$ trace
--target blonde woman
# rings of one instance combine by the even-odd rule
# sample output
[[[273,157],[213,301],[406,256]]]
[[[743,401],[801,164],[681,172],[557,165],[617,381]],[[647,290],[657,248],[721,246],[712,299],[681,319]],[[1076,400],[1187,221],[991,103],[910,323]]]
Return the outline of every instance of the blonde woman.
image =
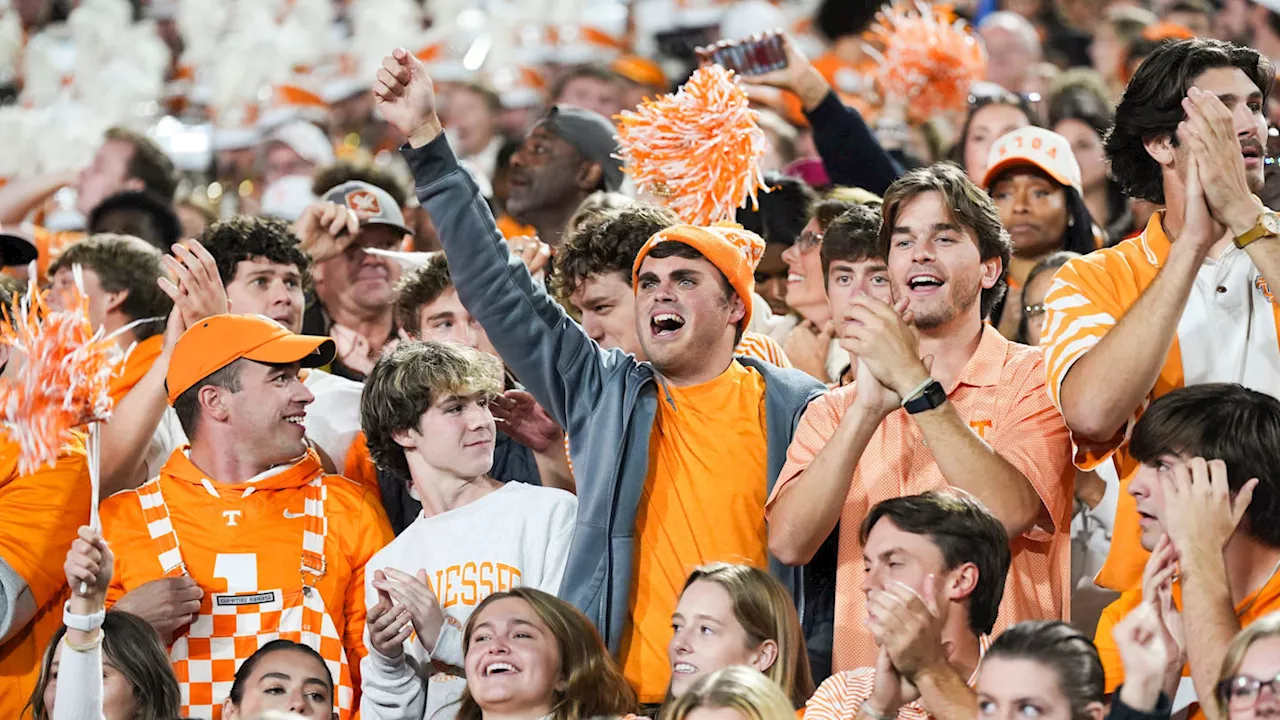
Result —
[[[706,676],[693,685],[663,713],[663,720],[792,720],[796,717],[786,697],[775,684],[758,672],[744,666],[731,666]]]
[[[1239,632],[1228,647],[1220,675],[1215,699],[1219,710],[1219,717],[1229,720],[1247,720],[1275,715],[1280,709],[1280,699],[1276,696],[1280,687],[1280,612],[1274,612],[1258,619]]]
[[[673,635],[668,647],[671,676],[666,702],[682,696],[699,680],[726,667],[740,665],[749,667],[773,681],[795,709],[801,708],[813,693],[814,687],[802,630],[790,596],[780,583],[766,572],[746,565],[716,563],[697,568],[687,580],[672,620]]]

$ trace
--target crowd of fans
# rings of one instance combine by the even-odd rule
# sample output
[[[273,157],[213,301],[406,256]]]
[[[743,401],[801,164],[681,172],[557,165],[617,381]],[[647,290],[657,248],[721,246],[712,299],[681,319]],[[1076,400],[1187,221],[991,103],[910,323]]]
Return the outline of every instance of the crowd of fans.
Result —
[[[675,3],[672,28],[653,30],[656,0],[619,4],[629,31],[610,37],[598,3],[554,43],[602,55],[582,65],[545,55],[529,88],[469,51],[461,74],[445,48],[381,46],[377,66],[301,75],[254,120],[187,96],[166,96],[160,123],[106,129],[78,174],[37,164],[0,178],[0,306],[46,291],[52,310],[73,310],[76,292],[121,357],[96,455],[102,500],[92,497],[86,439],[78,432],[52,465],[19,473],[20,437],[0,434],[0,715],[34,720],[323,717],[333,720],[585,720],[589,718],[882,720],[1256,718],[1280,712],[1280,301],[1280,224],[1273,87],[1280,54],[1280,5],[1273,0],[1075,0],[960,3],[939,11],[967,18],[988,62],[963,111],[926,115],[876,82],[877,48],[863,41],[878,5],[838,0]],[[767,191],[728,222],[693,226],[627,175],[614,132],[618,113],[675,86],[695,68],[695,46],[780,26],[785,68],[739,75],[769,144],[760,166]],[[110,1],[0,3],[0,33],[17,22],[17,75],[0,77],[8,113],[38,109],[42,52],[114,5]],[[152,28],[174,52],[165,80],[176,84],[201,38],[159,1],[136,3],[131,28]],[[369,39],[370,0],[297,2],[276,13],[321,12],[353,48]],[[214,150],[198,168],[164,123],[206,127]],[[25,361],[20,349],[0,344],[0,382],[15,379]],[[475,25],[439,14],[436,30]],[[478,3],[499,26],[500,3]]]

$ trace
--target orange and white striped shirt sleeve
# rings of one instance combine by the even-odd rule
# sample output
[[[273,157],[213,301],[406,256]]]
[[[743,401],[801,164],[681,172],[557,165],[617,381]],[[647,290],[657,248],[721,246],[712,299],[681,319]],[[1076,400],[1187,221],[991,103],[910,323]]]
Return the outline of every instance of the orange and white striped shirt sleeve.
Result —
[[[871,696],[875,677],[874,669],[864,667],[855,670],[835,673],[822,682],[805,706],[805,720],[853,720],[857,715],[861,704]]]
[[[1117,279],[1133,276],[1127,268],[1114,266],[1127,264],[1122,255],[1109,249],[1071,260],[1056,273],[1045,299],[1045,315],[1041,344],[1045,353],[1046,389],[1053,404],[1060,412],[1062,408],[1061,390],[1063,382],[1074,363],[1099,344],[1104,336],[1116,325],[1140,292],[1122,286]],[[1111,440],[1100,445],[1079,446],[1076,461],[1083,469],[1092,469],[1123,443],[1125,433],[1123,429]]]
[[[750,357],[763,360],[779,367],[790,368],[792,366],[785,352],[779,344],[767,335],[751,332],[745,332],[736,350],[737,353]]]

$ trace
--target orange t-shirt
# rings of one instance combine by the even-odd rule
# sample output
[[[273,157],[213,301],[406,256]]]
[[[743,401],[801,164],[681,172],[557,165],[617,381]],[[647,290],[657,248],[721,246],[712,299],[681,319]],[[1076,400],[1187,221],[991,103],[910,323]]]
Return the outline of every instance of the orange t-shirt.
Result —
[[[658,386],[659,400],[650,442],[648,472],[636,516],[634,572],[629,612],[630,625],[622,640],[623,671],[644,704],[662,701],[671,675],[666,648],[671,638],[671,618],[688,574],[699,565],[721,561],[767,567],[767,532],[763,514],[767,491],[767,446],[765,420],[765,381],[757,372],[733,361],[725,372],[709,382],[690,387]]]
[[[78,231],[50,231],[42,226],[36,225],[33,232],[33,239],[37,249],[37,267],[38,275],[41,281],[46,278],[49,266],[58,258],[67,247],[87,237],[86,233]]]
[[[0,718],[18,718],[37,683],[43,653],[62,622],[62,604],[69,596],[63,567],[67,553],[81,525],[87,524],[90,515],[91,495],[83,438],[77,435],[63,451],[54,467],[44,467],[29,475],[19,476],[17,470],[18,446],[4,434],[0,432],[0,558],[25,580],[36,608],[36,615],[0,645]]]
[[[109,392],[114,402],[118,404],[150,369],[163,350],[163,334],[157,334],[137,343],[127,357],[122,372],[111,379]]]
[[[1105,608],[1099,619],[1094,640],[1105,672],[1105,693],[1113,693],[1123,683],[1125,675],[1122,660],[1113,635],[1114,626],[1142,603],[1142,591],[1138,589],[1123,592],[1117,600]],[[1266,584],[1237,604],[1235,609],[1242,628],[1263,616],[1280,609],[1280,573],[1275,573]],[[1181,612],[1182,608],[1181,587],[1179,582],[1175,581],[1172,586],[1172,594],[1175,607]],[[1205,720],[1206,716],[1197,702],[1189,720]],[[1191,678],[1189,664],[1184,666],[1182,674],[1184,678]]]
[[[990,326],[985,324],[980,342],[954,387],[947,389],[948,401],[976,434],[1027,478],[1043,501],[1051,526],[1034,528],[1011,541],[1012,560],[994,634],[1019,621],[1036,619],[1069,620],[1070,578],[1070,518],[1073,507],[1074,468],[1071,463],[1070,442],[1065,424],[1045,393],[1044,361],[1039,349],[1009,342]],[[887,499],[949,487],[915,421],[902,409],[890,413],[875,431],[859,461],[840,517],[833,672],[875,666],[877,646],[865,626],[865,596],[861,588],[865,573],[858,530],[872,506]],[[800,422],[769,502],[774,502],[803,473],[829,441],[856,396],[856,383],[836,389],[812,403]]]
[[[286,593],[300,585],[307,484],[323,473],[318,456],[311,452],[295,464],[277,467],[241,484],[225,484],[211,480],[189,460],[186,446],[174,451],[156,478],[137,490],[124,491],[104,500],[100,509],[104,533],[115,554],[115,569],[107,600],[109,606],[140,585],[166,576],[159,555],[160,542],[153,538],[144,515],[143,498],[158,483],[187,573],[196,580],[208,599],[211,593],[253,593],[279,587]],[[343,646],[357,695],[354,706],[358,708],[359,662],[367,654],[363,640],[365,613],[363,568],[367,560],[394,538],[388,520],[374,497],[341,476],[325,476],[324,574],[315,584]],[[212,663],[213,685],[232,682],[236,668],[253,652],[250,648],[241,653],[238,642],[235,667]],[[197,656],[196,643],[190,643],[189,658],[207,661]],[[217,709],[224,698],[211,699]]]

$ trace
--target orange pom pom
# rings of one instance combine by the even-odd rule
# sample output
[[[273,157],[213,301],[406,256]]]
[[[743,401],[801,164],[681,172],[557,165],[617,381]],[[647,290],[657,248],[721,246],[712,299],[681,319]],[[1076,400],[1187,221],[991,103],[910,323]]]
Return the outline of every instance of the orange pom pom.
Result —
[[[668,206],[686,223],[702,226],[731,218],[749,197],[757,208],[757,191],[765,186],[759,162],[766,149],[766,139],[744,90],[737,84],[732,72],[716,64],[698,69],[676,94],[645,101],[634,111],[625,111],[617,117],[620,157],[625,163],[625,171],[633,177],[640,189],[668,198]]]
[[[919,4],[914,9],[902,3],[883,8],[869,31],[872,38],[883,47],[883,52],[868,44],[866,50],[880,61],[876,79],[885,93],[906,99],[913,118],[927,119],[939,112],[962,111],[966,108],[970,85],[985,76],[987,61],[985,51],[963,20],[955,19],[948,7]]]
[[[18,470],[22,475],[54,463],[61,448],[70,440],[73,429],[88,422],[105,420],[111,413],[110,380],[122,365],[125,356],[117,350],[116,343],[91,326],[88,314],[88,300],[82,291],[79,270],[76,266],[77,287],[64,304],[70,309],[53,311],[47,306],[47,294],[39,292],[34,283],[14,314],[4,313],[7,322],[0,324],[0,344],[10,347],[10,361],[23,364],[14,380],[0,382],[0,424],[20,448]]]

